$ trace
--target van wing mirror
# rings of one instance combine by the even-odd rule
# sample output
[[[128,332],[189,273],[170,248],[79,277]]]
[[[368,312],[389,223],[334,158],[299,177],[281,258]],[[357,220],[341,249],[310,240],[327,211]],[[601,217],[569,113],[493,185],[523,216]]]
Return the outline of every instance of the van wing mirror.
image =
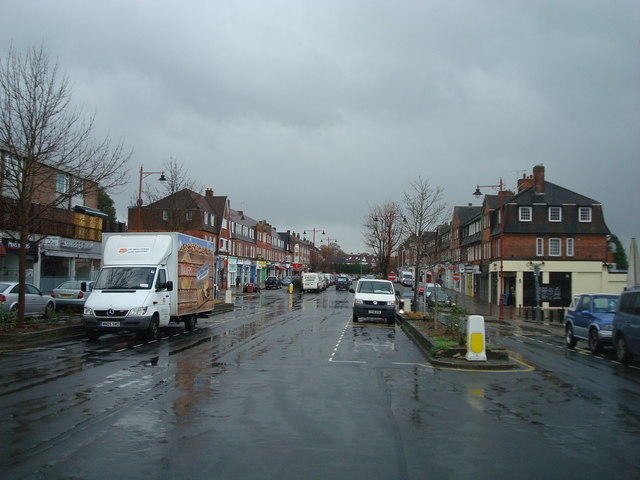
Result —
[[[157,291],[165,290],[170,291],[174,290],[173,289],[173,282],[169,280],[169,281],[162,283],[158,283],[157,287]]]
[[[83,281],[80,285],[80,289],[83,293],[84,292],[88,291],[87,282]]]

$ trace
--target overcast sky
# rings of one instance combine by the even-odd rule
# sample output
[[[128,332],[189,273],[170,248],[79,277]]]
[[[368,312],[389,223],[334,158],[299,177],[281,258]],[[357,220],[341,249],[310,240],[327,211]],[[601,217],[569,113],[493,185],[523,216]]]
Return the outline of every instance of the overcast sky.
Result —
[[[134,149],[129,190],[114,196],[119,217],[126,218],[126,207],[137,194],[138,170],[159,170],[170,156],[183,163],[198,186],[230,197],[233,207],[258,220],[266,219],[280,230],[322,229],[347,252],[363,250],[362,223],[371,206],[389,200],[401,202],[411,180],[419,176],[444,189],[444,199],[450,207],[480,202],[471,195],[477,184],[497,184],[502,177],[510,188],[537,163],[545,165],[547,180],[603,203],[606,222],[627,249],[631,236],[640,237],[640,2],[635,0],[378,1],[374,0],[284,1],[148,0],[68,1],[2,0],[3,23],[0,33],[5,55],[11,43],[21,51],[41,44],[73,83],[73,101],[97,116],[97,138],[107,133]]]

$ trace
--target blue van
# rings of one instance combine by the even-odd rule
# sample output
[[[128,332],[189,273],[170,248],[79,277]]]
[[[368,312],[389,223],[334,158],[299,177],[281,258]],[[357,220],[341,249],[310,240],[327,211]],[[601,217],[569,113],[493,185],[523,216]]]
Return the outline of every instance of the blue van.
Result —
[[[616,356],[619,361],[623,363],[627,363],[631,361],[634,356],[640,356],[640,289],[634,289],[622,292],[617,309],[614,315],[613,326],[613,336]]]

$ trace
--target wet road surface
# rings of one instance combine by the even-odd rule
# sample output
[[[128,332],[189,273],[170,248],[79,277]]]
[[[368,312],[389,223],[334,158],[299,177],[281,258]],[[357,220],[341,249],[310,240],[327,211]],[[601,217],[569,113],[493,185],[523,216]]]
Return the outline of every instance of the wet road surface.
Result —
[[[196,331],[167,330],[160,341],[140,344],[132,335],[104,336],[98,342],[76,341],[33,350],[0,354],[0,470],[3,478],[20,479],[179,479],[303,479],[582,478],[639,477],[640,457],[636,444],[640,433],[640,368],[616,364],[608,351],[601,358],[565,350],[562,339],[534,326],[490,325],[490,337],[532,368],[509,372],[471,372],[433,368],[399,328],[374,321],[351,324],[351,293],[331,290],[318,294],[294,295],[279,290],[238,298],[236,311],[199,320]]]

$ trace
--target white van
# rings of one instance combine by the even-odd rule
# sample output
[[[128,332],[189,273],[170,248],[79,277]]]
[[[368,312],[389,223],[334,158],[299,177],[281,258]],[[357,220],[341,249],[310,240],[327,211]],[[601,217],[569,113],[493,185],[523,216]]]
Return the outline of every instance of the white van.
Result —
[[[302,276],[302,289],[303,293],[311,291],[319,292],[325,289],[325,281],[323,273],[304,273]]]
[[[360,317],[386,318],[388,324],[394,324],[396,315],[396,299],[394,287],[392,282],[388,280],[374,279],[360,279],[357,283],[355,289],[350,289],[350,292],[354,293],[353,314],[353,322],[357,323]]]

